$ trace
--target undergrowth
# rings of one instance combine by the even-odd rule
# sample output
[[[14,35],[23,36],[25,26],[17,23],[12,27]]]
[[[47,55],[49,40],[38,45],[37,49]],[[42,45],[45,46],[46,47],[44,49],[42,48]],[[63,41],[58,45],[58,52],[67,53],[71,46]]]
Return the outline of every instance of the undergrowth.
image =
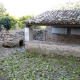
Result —
[[[7,80],[80,80],[80,58],[78,58],[71,56],[63,56],[53,55],[53,56],[49,54],[50,55],[45,54],[31,53],[21,53],[17,52],[17,53],[12,54],[5,58],[1,59],[0,60],[0,75],[4,76]]]

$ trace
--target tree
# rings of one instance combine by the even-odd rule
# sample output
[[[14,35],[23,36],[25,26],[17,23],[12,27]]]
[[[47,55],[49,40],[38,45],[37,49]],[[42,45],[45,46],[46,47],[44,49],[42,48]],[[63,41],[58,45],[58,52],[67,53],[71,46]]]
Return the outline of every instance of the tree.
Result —
[[[9,29],[14,29],[15,24],[17,23],[17,19],[13,16],[12,16],[7,13],[7,14],[4,15],[4,17],[6,17],[10,19],[11,23],[11,28]]]
[[[10,15],[6,13],[6,9],[3,4],[3,3],[0,2],[0,27],[2,25],[6,26],[4,27],[8,29],[8,30],[12,28],[14,28],[14,26],[17,22],[17,19],[15,17],[11,16]]]
[[[79,9],[80,7],[80,1],[70,1],[64,4],[62,4],[53,8],[53,9],[60,10],[64,10],[68,9],[66,10],[71,9]]]
[[[20,28],[24,28],[25,26],[26,25],[22,22],[25,20],[27,20],[33,17],[33,15],[29,15],[25,16],[22,16],[22,17],[18,19],[18,23]]]
[[[76,9],[80,8],[80,2],[76,2],[74,6],[74,8],[78,8]]]
[[[11,27],[11,22],[10,18],[6,17],[4,18],[2,18],[0,22],[0,25],[4,25],[4,26],[8,31]]]
[[[1,20],[4,15],[6,11],[5,7],[4,7],[3,3],[0,2],[0,18]]]
[[[4,24],[4,27],[8,30],[9,30],[11,26],[11,22],[10,18],[9,18],[5,16],[6,12],[6,8],[4,7],[3,3],[0,2],[0,28],[2,24],[3,26]]]

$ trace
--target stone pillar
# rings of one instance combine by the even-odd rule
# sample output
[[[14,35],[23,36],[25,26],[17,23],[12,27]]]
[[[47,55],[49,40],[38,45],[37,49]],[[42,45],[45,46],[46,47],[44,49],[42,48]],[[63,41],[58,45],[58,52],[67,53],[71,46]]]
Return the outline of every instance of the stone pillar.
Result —
[[[33,40],[32,28],[30,27],[31,28],[26,27],[25,30],[25,41],[29,41]]]

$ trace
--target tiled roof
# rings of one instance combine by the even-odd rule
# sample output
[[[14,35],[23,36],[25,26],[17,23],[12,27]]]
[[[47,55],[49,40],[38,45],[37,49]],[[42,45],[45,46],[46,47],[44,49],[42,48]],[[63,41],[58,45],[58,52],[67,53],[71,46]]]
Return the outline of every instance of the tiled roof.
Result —
[[[80,25],[80,9],[75,9],[73,10],[61,10],[47,11],[45,12],[40,15],[37,16],[29,20],[25,21],[26,25],[37,25],[35,24],[40,25],[66,25],[64,24],[69,25]]]

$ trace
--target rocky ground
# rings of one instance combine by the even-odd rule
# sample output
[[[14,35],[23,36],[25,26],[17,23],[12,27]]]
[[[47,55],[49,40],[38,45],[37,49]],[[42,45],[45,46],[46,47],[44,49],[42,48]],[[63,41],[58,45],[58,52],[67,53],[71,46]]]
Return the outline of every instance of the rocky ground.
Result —
[[[1,47],[0,50],[0,59],[5,57],[13,53],[20,52],[25,52],[25,50],[24,46],[22,47],[9,48]]]

